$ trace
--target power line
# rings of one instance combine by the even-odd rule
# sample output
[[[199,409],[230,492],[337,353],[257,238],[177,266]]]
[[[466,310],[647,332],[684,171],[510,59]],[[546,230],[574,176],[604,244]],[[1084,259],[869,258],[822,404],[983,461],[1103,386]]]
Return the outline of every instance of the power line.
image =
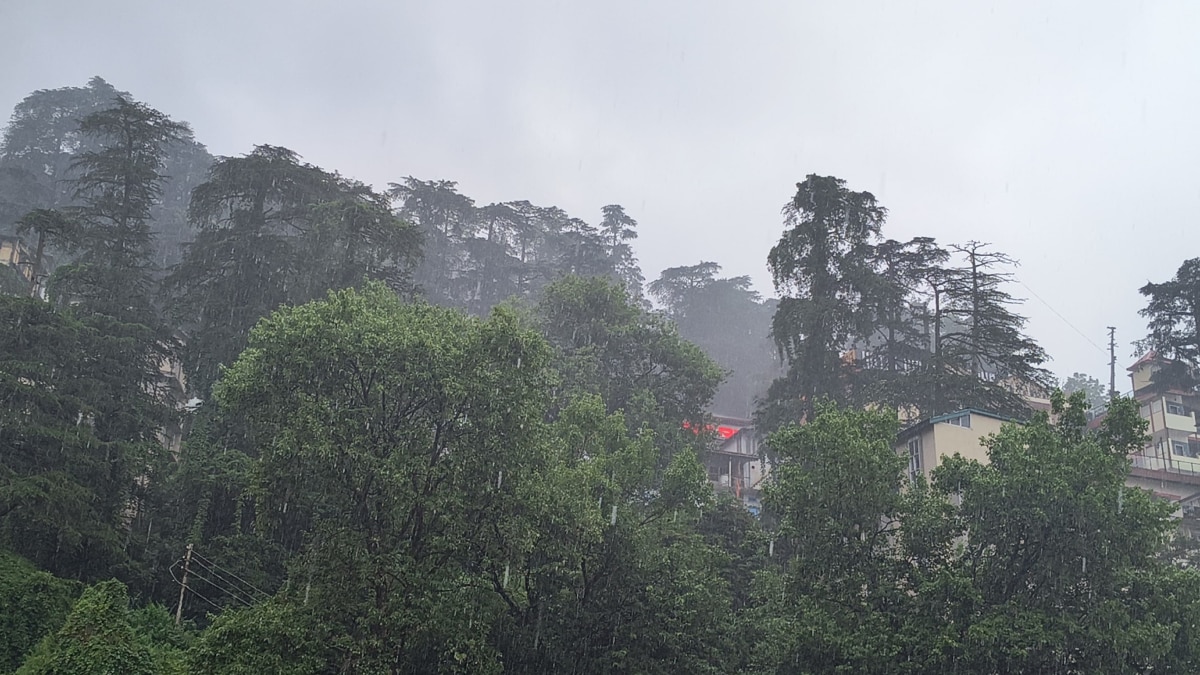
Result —
[[[1107,351],[1095,342],[1084,332],[1071,323],[1064,315],[1059,312],[1019,278],[1015,277],[1013,278],[1067,325],[1074,330],[1090,344],[1100,352],[1107,355]]]
[[[248,607],[254,604],[254,598],[247,599],[243,597],[236,592],[229,590],[212,580],[193,571],[190,576],[196,580],[204,582],[215,588],[223,593],[231,599]],[[197,593],[190,585],[188,590],[194,593]]]
[[[212,601],[205,596],[194,589],[187,586],[174,575],[174,567],[183,561],[181,560],[183,559],[175,561],[169,569],[170,574],[177,585],[180,585],[183,590],[196,596],[218,610],[223,610],[223,607]]]
[[[270,595],[234,573],[202,555],[197,552],[193,552],[194,557],[205,563],[209,566],[219,569],[261,595],[266,596]]]
[[[232,573],[219,566],[207,559],[195,554],[194,562],[221,580],[226,584],[249,597],[254,598],[252,593],[238,587],[236,583],[223,576],[219,570],[223,571],[232,576],[237,577]],[[242,583],[254,591],[265,597],[268,595],[242,579]]]

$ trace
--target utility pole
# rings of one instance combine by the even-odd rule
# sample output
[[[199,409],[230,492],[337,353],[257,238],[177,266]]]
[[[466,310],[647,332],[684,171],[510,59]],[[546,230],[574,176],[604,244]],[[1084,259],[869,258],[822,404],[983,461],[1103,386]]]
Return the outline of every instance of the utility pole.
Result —
[[[185,596],[187,591],[188,577],[193,549],[193,544],[188,543],[187,547],[184,562],[180,593],[175,616],[175,622],[177,626],[181,623],[182,611]]]
[[[1111,400],[1117,396],[1116,383],[1115,331],[1115,327],[1107,327],[1109,332],[1110,370],[1110,381],[1109,396]]]

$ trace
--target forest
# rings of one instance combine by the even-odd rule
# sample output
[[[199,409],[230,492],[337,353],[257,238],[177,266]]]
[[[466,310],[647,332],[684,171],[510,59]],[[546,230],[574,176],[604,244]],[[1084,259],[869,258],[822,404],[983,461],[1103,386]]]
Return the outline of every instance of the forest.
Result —
[[[764,299],[745,276],[724,277],[719,262],[701,261],[644,277],[634,249],[640,223],[618,203],[602,206],[592,222],[524,200],[479,205],[450,180],[399,176],[384,189],[309,163],[290,149],[262,144],[233,157],[212,157],[187,125],[95,77],[84,86],[33,92],[17,105],[0,141],[0,241],[10,250],[0,275],[0,673],[1192,673],[1200,671],[1200,557],[1165,501],[1126,484],[1130,452],[1142,448],[1147,428],[1135,401],[1113,395],[1086,373],[1056,382],[1008,287],[1017,261],[980,240],[887,239],[885,206],[834,176],[806,175],[781,201],[780,238],[766,259],[778,297]],[[1162,378],[1195,389],[1200,350],[1200,259],[1191,259],[1169,280],[1142,287],[1149,330],[1141,346],[1172,359]],[[908,477],[893,444],[904,423],[966,408],[989,410],[1019,420],[988,440],[989,463],[949,457],[928,479]],[[759,515],[711,487],[704,466],[713,414],[753,419],[774,466]],[[1031,410],[1020,387],[1046,392],[1051,410]]]

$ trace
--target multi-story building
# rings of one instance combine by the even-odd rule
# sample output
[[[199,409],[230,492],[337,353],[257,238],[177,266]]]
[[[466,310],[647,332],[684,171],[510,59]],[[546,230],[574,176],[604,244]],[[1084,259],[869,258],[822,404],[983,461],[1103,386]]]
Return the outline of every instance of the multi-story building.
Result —
[[[1158,497],[1171,501],[1178,507],[1177,514],[1183,517],[1185,531],[1200,531],[1200,472],[1200,434],[1197,427],[1196,411],[1200,408],[1200,396],[1193,390],[1156,383],[1153,376],[1170,362],[1151,352],[1129,367],[1134,399],[1139,403],[1141,415],[1147,422],[1148,441],[1145,447],[1131,456],[1131,466],[1128,484],[1150,490]]]
[[[714,416],[714,423],[707,431],[713,434],[714,439],[705,458],[705,463],[709,481],[718,493],[731,494],[755,514],[761,509],[761,490],[763,481],[769,473],[768,459],[760,450],[758,437],[751,420],[724,416]]]

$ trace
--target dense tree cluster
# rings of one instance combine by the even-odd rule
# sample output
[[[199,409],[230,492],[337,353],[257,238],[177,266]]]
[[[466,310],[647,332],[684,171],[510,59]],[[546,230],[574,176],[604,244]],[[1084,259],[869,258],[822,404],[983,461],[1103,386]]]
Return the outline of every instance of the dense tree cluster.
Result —
[[[475,673],[1196,672],[1200,576],[1182,567],[1167,508],[1123,482],[1144,429],[1132,402],[1111,400],[1104,424],[1089,430],[1082,410],[1096,383],[1078,375],[1072,398],[991,439],[989,465],[952,458],[926,482],[907,482],[894,448],[898,409],[926,415],[968,405],[1016,411],[1013,380],[1042,381],[1044,353],[1026,337],[1005,286],[1013,260],[977,242],[943,248],[929,239],[885,240],[883,206],[834,178],[808,177],[785,210],[785,233],[768,260],[782,299],[762,300],[745,277],[722,278],[715,262],[672,268],[646,284],[632,248],[638,223],[618,205],[604,206],[596,225],[521,200],[478,207],[451,182],[405,178],[383,192],[266,144],[237,157],[209,158],[187,127],[96,78],[85,87],[36,92],[19,105],[0,145],[0,224],[28,242],[28,271],[5,266],[0,297],[0,671],[27,673]],[[766,392],[760,413],[776,463],[761,518],[711,491],[702,463],[711,411],[749,415]],[[1186,361],[1197,324],[1178,316],[1189,291],[1177,281],[1150,288],[1155,347]]]
[[[924,236],[901,242],[882,237],[887,212],[870,193],[850,191],[841,179],[812,175],[798,185],[794,198],[783,208],[786,230],[767,260],[781,297],[772,322],[772,335],[788,364],[787,373],[772,384],[757,417],[762,427],[775,428],[787,419],[803,419],[812,414],[816,401],[825,396],[843,404],[893,406],[917,419],[971,406],[1024,418],[1030,410],[1019,394],[1021,385],[1048,386],[1050,376],[1041,366],[1049,359],[1043,350],[1022,332],[1025,319],[1013,310],[1018,301],[1004,289],[1016,261],[978,241],[944,247]]]

